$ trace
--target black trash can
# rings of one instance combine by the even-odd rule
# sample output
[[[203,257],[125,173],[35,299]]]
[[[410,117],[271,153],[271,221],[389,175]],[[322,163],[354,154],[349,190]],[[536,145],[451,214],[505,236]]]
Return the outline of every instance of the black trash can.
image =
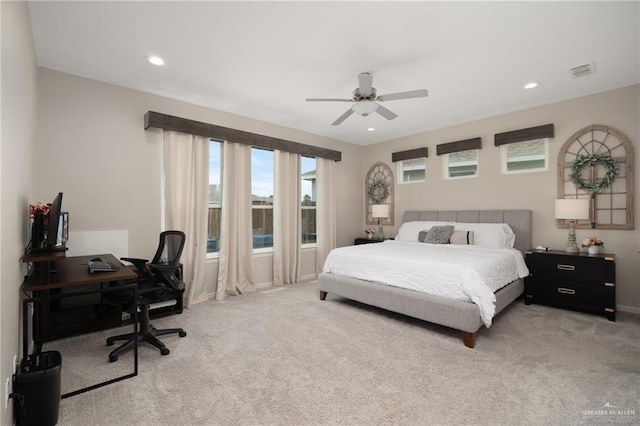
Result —
[[[16,425],[21,426],[54,426],[58,421],[61,392],[61,354],[57,351],[49,351],[24,357],[21,361],[18,373],[15,377],[13,389],[16,412]]]

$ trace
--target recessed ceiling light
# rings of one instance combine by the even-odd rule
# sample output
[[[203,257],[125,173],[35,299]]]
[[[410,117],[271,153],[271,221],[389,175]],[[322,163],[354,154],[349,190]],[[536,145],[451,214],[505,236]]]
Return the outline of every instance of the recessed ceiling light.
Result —
[[[536,87],[540,84],[536,82],[529,82],[523,87],[526,89],[531,89]]]
[[[146,60],[150,63],[157,66],[161,66],[164,65],[164,61],[161,57],[154,55],[150,55],[146,57]]]
[[[368,130],[367,131],[371,132],[375,131],[375,128],[371,127],[366,129]]]

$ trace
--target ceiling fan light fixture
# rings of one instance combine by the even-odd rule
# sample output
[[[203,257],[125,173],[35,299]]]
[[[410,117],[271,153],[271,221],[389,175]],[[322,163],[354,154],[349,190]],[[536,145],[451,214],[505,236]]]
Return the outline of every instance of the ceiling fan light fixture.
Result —
[[[352,106],[352,110],[358,114],[366,117],[370,114],[374,112],[378,109],[378,103],[371,101],[361,101],[356,103]]]

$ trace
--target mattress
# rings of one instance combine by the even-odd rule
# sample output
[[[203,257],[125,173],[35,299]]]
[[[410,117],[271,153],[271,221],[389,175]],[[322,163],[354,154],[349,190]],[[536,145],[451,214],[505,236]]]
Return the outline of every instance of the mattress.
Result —
[[[528,270],[520,251],[508,248],[493,248],[463,245],[440,245],[393,241],[389,240],[381,243],[352,246],[335,249],[328,256],[324,266],[324,272],[392,286],[457,300],[475,303],[479,309],[482,322],[489,328],[495,313],[495,292],[511,282],[528,275]]]

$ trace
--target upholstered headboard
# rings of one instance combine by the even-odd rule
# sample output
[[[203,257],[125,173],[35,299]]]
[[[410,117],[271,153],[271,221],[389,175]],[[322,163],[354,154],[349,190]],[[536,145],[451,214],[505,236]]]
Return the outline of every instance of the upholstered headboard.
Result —
[[[469,223],[506,223],[511,227],[515,235],[515,248],[519,250],[523,253],[531,248],[532,232],[532,210],[467,210],[457,211],[405,211],[402,222],[419,221],[447,221]]]

